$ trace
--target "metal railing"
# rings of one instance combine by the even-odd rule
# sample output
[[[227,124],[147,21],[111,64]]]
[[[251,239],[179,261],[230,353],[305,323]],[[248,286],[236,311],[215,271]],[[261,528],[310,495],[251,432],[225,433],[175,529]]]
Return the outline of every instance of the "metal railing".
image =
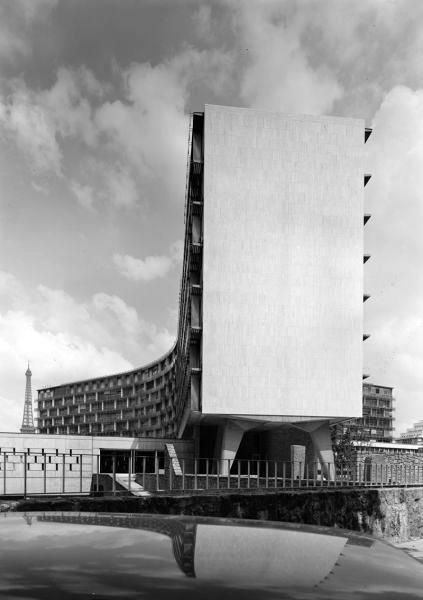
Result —
[[[278,490],[363,487],[423,486],[423,460],[415,460],[392,463],[375,463],[369,456],[355,463],[347,464],[289,461],[213,459],[201,459],[174,457],[159,458],[155,455],[131,451],[101,455],[88,452],[71,452],[61,453],[54,451],[35,452],[31,450],[26,452],[4,451],[0,453],[0,496],[59,495],[85,494],[108,495],[155,493],[170,493],[235,490],[249,491],[266,490]]]
[[[90,453],[60,453],[55,451],[37,452],[30,451],[22,452],[4,452],[0,452],[0,495],[24,496],[41,494],[46,495],[77,494],[90,493],[93,469],[96,463],[96,457]]]
[[[356,486],[367,487],[402,486],[423,485],[423,464],[378,464],[362,462],[351,464],[343,464],[311,462],[253,460],[181,459],[179,475],[170,467],[167,489],[186,491],[192,490],[267,489],[330,488],[339,488]]]

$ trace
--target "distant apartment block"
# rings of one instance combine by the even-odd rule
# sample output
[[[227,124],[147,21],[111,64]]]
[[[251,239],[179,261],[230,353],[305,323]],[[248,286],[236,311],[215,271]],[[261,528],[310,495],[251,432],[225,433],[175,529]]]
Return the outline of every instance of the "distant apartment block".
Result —
[[[393,388],[385,386],[376,385],[368,383],[363,383],[362,411],[362,417],[356,418],[343,424],[342,430],[345,434],[348,430],[352,439],[364,443],[374,442],[383,443],[391,443],[393,439],[394,425],[395,399],[392,392]]]

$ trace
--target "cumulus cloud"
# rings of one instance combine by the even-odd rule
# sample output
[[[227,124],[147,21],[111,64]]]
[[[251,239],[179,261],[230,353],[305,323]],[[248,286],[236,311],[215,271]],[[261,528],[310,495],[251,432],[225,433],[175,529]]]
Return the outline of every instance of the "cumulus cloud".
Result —
[[[0,377],[4,384],[2,392],[10,409],[2,413],[2,430],[19,427],[24,394],[26,361],[30,359],[35,387],[56,384],[65,381],[128,370],[158,357],[170,348],[174,338],[166,328],[161,328],[141,318],[134,307],[130,306],[117,296],[99,292],[81,303],[62,290],[53,289],[40,285],[35,289],[28,289],[12,274],[0,272],[0,293],[6,306],[0,313]]]
[[[81,206],[88,210],[93,210],[95,201],[95,192],[92,186],[80,184],[77,180],[70,180],[70,187],[78,201]]]
[[[105,180],[107,188],[106,195],[113,206],[117,208],[129,208],[133,207],[139,202],[140,194],[137,184],[128,167],[116,163],[112,168],[109,169],[105,175]]]
[[[234,15],[234,26],[237,36],[237,44],[242,57],[243,66],[240,84],[240,96],[249,106],[286,112],[321,114],[330,111],[335,100],[342,95],[342,89],[337,80],[335,73],[331,72],[324,64],[312,65],[308,57],[302,39],[302,34],[305,23],[300,10],[297,14],[292,5],[284,2],[268,2],[256,4],[237,3]]]
[[[117,155],[125,157],[128,164],[133,166],[141,180],[141,189],[157,202],[161,196],[177,202],[183,202],[188,130],[186,110],[190,87],[193,81],[218,88],[224,85],[231,67],[231,61],[223,51],[199,51],[192,48],[188,48],[172,58],[154,66],[148,63],[134,64],[122,73],[124,85],[123,94],[125,99],[105,103],[96,111],[95,122],[100,132],[105,135],[109,145],[115,149]]]
[[[234,0],[225,2],[217,23],[218,10],[198,10],[195,17],[198,29],[207,36],[225,27],[227,20],[232,23],[232,38],[228,44],[236,58],[235,76],[238,83],[240,101],[252,107],[288,112],[320,114],[332,113],[371,118],[387,91],[399,83],[407,85],[421,81],[422,69],[420,58],[423,47],[423,35],[422,31],[423,5],[420,0],[405,0],[401,2],[382,2],[378,0],[368,0],[364,2],[338,2],[331,0],[304,0],[297,2],[286,0],[269,0],[253,3]]]
[[[7,2],[0,3],[0,62],[11,62],[17,57],[29,55],[31,50],[30,37],[30,29],[38,22],[44,22],[48,21],[51,11],[56,7],[58,0],[15,0]]]
[[[169,272],[175,264],[179,263],[182,257],[182,242],[178,241],[171,245],[170,250],[168,255],[154,256],[148,256],[143,259],[137,258],[127,255],[115,254],[113,257],[113,262],[121,274],[128,279],[135,281],[143,281],[148,282],[158,278],[164,278]]]
[[[10,82],[0,97],[0,125],[8,139],[15,141],[18,147],[29,160],[34,172],[44,172],[53,171],[58,177],[62,175],[63,152],[60,141],[69,138],[77,138],[89,145],[95,144],[97,132],[92,121],[92,107],[85,94],[100,96],[105,92],[106,87],[99,83],[85,67],[73,70],[62,68],[58,70],[56,82],[49,90],[34,90],[28,87],[22,79],[16,79]]]

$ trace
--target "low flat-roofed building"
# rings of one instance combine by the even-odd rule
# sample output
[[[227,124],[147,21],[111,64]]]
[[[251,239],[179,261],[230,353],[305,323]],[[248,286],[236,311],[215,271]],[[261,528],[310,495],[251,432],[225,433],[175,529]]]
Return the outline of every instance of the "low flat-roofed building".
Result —
[[[400,434],[399,442],[403,444],[411,444],[415,445],[417,444],[423,446],[423,420],[417,422],[410,428],[409,428],[404,432]]]

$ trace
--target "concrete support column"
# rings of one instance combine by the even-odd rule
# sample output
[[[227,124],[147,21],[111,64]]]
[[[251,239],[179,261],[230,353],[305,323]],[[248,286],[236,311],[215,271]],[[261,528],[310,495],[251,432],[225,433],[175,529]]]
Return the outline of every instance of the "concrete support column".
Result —
[[[303,445],[291,445],[291,458],[292,478],[301,480],[304,479],[305,466],[306,456],[306,447]]]
[[[318,427],[310,431],[310,434],[316,457],[322,467],[322,472],[329,481],[333,481],[335,474],[334,456],[332,446],[329,422],[324,422]]]
[[[234,460],[242,439],[244,432],[254,426],[229,420],[221,426],[217,442],[216,456],[220,461],[220,473],[223,475],[228,475],[228,472]]]

